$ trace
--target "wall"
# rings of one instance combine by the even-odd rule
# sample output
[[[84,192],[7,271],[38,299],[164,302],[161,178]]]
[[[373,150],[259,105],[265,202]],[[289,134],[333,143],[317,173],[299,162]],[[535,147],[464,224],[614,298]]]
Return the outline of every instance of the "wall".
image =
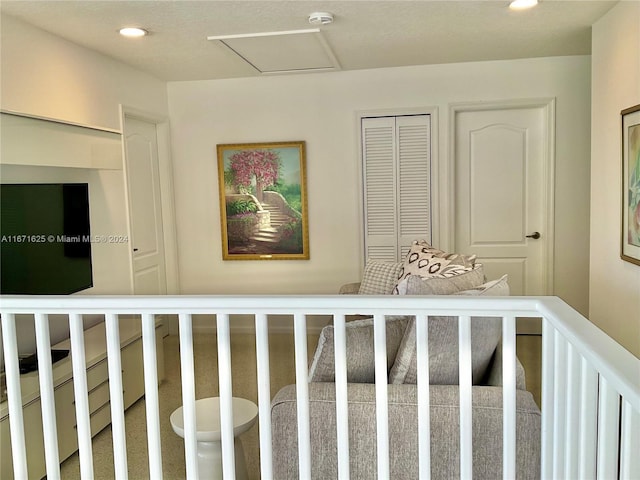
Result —
[[[620,259],[621,204],[621,122],[620,111],[640,103],[640,2],[620,2],[593,26],[592,41],[592,156],[591,215],[590,292],[589,318],[597,325],[636,356],[640,357],[640,267]]]
[[[0,107],[5,110],[104,128],[120,130],[119,103],[162,115],[167,114],[167,100],[165,83],[135,69],[96,52],[82,47],[27,24],[11,16],[2,15],[0,38],[1,68],[1,80]]]
[[[192,82],[169,82],[168,89],[172,134],[180,271],[183,293],[195,294],[202,293],[336,293],[341,284],[359,280],[362,266],[361,216],[360,209],[357,111],[436,106],[440,165],[448,163],[449,127],[448,109],[452,103],[547,97],[557,98],[556,247],[555,292],[585,314],[588,306],[589,200],[590,57],[580,56],[426,66],[303,75]],[[216,154],[216,144],[276,141],[305,139],[307,148],[307,178],[311,259],[307,261],[222,261]]]

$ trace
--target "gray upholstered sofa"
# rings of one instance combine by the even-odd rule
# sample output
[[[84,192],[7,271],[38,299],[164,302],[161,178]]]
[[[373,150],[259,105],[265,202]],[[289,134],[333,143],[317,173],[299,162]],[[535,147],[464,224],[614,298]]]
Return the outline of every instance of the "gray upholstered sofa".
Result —
[[[473,477],[479,479],[502,479],[502,410],[500,320],[493,318],[473,317],[472,321],[473,419]],[[391,479],[412,479],[418,477],[417,396],[415,354],[415,321],[413,317],[387,316],[386,320],[388,376],[390,472]],[[459,478],[459,421],[457,320],[450,317],[429,317],[429,342],[431,430],[431,474],[434,479]],[[373,321],[365,317],[346,323],[350,461],[351,479],[376,479],[376,420],[374,370]],[[333,326],[328,325],[322,331],[309,373],[309,406],[310,416],[312,477],[318,479],[338,479],[337,462],[333,335]],[[273,463],[275,478],[281,480],[298,478],[296,392],[293,384],[278,391],[272,402]],[[516,437],[518,479],[540,478],[540,411],[532,396],[526,389],[524,369],[517,360]],[[508,294],[506,278],[478,285],[485,277],[480,266],[454,280],[411,278],[401,288],[404,294],[432,294],[501,295]],[[343,287],[340,293],[391,293],[391,289],[398,287],[398,273],[396,269],[383,280],[387,266],[374,265],[376,286],[365,285],[370,267],[368,262],[363,279],[363,285],[353,284]]]

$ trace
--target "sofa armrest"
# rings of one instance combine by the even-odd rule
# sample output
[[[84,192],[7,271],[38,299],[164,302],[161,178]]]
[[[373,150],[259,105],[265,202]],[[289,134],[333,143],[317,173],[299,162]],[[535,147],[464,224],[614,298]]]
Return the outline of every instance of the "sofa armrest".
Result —
[[[358,294],[359,292],[360,286],[360,282],[355,282],[357,283],[351,283],[345,284],[340,287],[339,294]]]
[[[485,384],[491,386],[500,387],[503,385],[502,372],[502,343],[500,340],[493,357],[491,363],[488,368]],[[526,377],[524,368],[517,356],[516,357],[516,388],[519,390],[526,390]]]
[[[390,478],[418,478],[418,461],[417,390],[415,385],[388,385],[388,391]],[[502,389],[498,387],[473,386],[473,478],[502,478]],[[431,465],[433,479],[460,478],[459,446],[459,408],[458,387],[450,385],[430,385]],[[348,416],[351,479],[367,479],[376,477],[376,393],[374,384],[348,384]],[[335,383],[310,383],[309,388],[309,404],[311,440],[311,472],[314,479],[338,478],[337,461]],[[274,477],[283,480],[298,479],[297,413],[295,384],[280,389],[274,398],[271,409]],[[529,392],[519,390],[516,394],[516,460],[518,479],[540,478],[540,412]]]

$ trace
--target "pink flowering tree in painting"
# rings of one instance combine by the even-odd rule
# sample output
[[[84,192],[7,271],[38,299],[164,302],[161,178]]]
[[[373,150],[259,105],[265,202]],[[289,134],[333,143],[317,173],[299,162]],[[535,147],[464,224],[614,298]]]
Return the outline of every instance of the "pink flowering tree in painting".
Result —
[[[235,153],[229,158],[230,162],[230,168],[233,172],[234,176],[235,184],[247,192],[255,178],[255,182],[256,196],[259,202],[263,202],[263,191],[265,188],[275,184],[278,178],[280,163],[280,158],[277,152],[267,149],[262,150],[242,150]]]

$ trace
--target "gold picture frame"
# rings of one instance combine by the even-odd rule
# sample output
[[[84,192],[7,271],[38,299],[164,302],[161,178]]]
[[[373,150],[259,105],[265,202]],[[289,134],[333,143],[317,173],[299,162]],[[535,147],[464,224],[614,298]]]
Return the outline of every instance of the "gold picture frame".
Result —
[[[231,144],[218,144],[217,149],[223,260],[309,260],[309,245],[305,166],[306,158],[304,141],[286,141],[282,142]]]
[[[621,259],[640,266],[640,104],[621,111],[622,123],[622,220],[621,243]]]

